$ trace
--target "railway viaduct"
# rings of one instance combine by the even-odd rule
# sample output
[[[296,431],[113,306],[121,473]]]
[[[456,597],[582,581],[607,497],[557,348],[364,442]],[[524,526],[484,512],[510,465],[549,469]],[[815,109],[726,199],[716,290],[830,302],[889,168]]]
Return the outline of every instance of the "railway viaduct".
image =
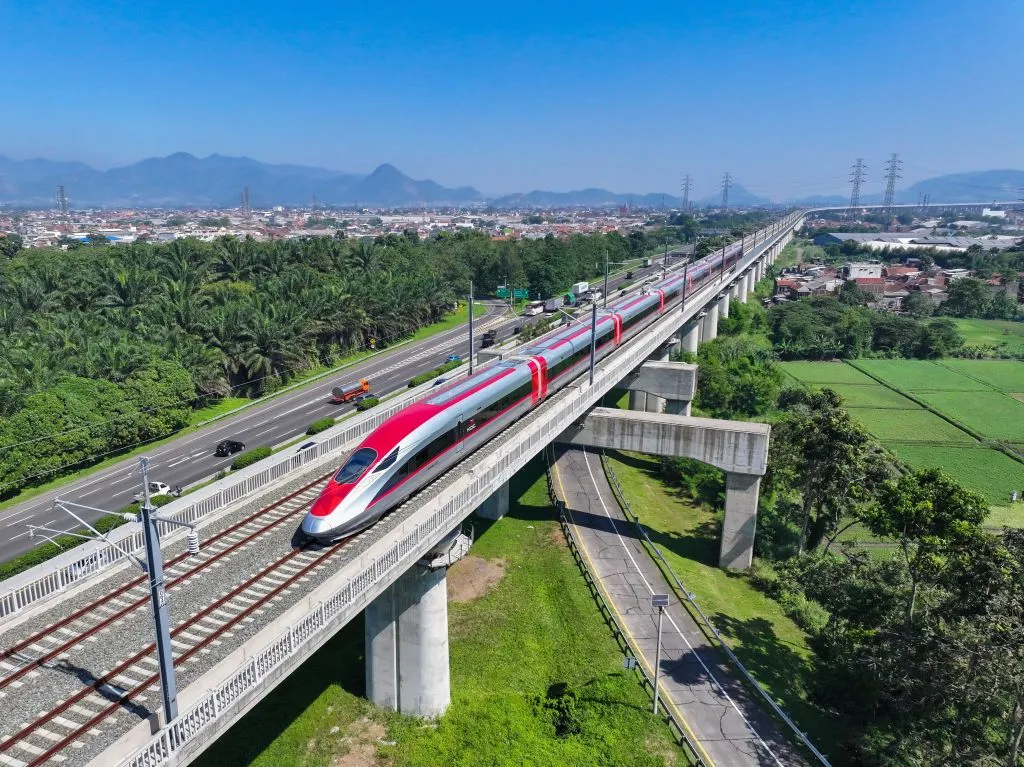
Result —
[[[415,716],[439,716],[450,699],[444,563],[435,554],[474,510],[495,519],[508,509],[508,480],[553,441],[597,445],[696,458],[726,470],[728,493],[721,565],[740,569],[750,564],[756,518],[758,484],[767,456],[768,427],[689,417],[697,372],[692,366],[668,362],[674,350],[696,351],[698,343],[715,338],[719,316],[727,316],[732,301],[745,301],[804,219],[798,211],[743,239],[739,261],[667,309],[658,320],[600,362],[591,383],[582,375],[350,543],[323,554],[318,565],[314,560],[255,599],[263,616],[251,632],[216,634],[217,654],[190,649],[190,682],[179,694],[179,716],[157,728],[151,720],[103,728],[104,737],[118,740],[96,756],[95,763],[139,767],[188,763],[352,618],[366,610],[368,696],[375,702]],[[258,464],[163,508],[163,513],[200,524],[240,508],[270,508],[311,489],[367,433],[407,403],[429,395],[429,383],[333,428],[315,448]],[[91,543],[5,582],[0,589],[0,614],[9,628],[67,613],[72,605],[106,603],[107,581],[128,567],[123,554]],[[20,742],[16,734],[0,744],[8,763],[30,764],[52,739]],[[631,391],[629,413],[594,408],[613,387]],[[138,531],[118,530],[111,537],[125,550],[140,547]],[[91,749],[74,750],[70,746],[60,754],[73,766]],[[164,547],[180,543],[183,534],[165,530]],[[50,730],[30,725],[31,733]]]

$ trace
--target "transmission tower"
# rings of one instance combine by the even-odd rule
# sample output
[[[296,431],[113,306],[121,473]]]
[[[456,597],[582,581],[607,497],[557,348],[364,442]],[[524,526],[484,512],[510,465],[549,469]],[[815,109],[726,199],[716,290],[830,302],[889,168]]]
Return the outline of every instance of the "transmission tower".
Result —
[[[692,186],[691,176],[687,174],[682,185],[682,209],[687,212],[690,208],[690,204],[689,197]]]
[[[242,192],[241,201],[242,214],[244,219],[248,220],[251,215],[249,192],[249,188],[245,187]]]
[[[898,154],[892,153],[886,165],[886,184],[884,201],[883,206],[883,213],[888,216],[892,214],[895,191],[896,180],[902,177],[899,171],[902,161],[898,159]]]
[[[58,185],[58,194],[57,198],[58,200],[60,213],[63,219],[67,220],[69,215],[68,208],[68,200],[65,193],[65,189],[64,185]]]
[[[860,192],[861,186],[865,179],[865,171],[867,167],[862,158],[858,158],[851,169],[851,197],[848,212],[848,216],[854,216],[860,207]]]
[[[722,184],[722,206],[726,211],[728,208],[729,192],[732,186],[732,181],[730,172],[726,172],[723,177]]]

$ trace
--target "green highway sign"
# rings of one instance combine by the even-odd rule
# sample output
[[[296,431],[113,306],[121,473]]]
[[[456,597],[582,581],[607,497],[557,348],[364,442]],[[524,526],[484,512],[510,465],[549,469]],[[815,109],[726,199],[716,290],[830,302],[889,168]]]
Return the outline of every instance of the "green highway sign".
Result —
[[[497,286],[497,297],[502,298],[509,298],[509,291],[508,287],[504,286]]]
[[[518,299],[526,299],[529,297],[527,289],[514,289],[514,297]]]

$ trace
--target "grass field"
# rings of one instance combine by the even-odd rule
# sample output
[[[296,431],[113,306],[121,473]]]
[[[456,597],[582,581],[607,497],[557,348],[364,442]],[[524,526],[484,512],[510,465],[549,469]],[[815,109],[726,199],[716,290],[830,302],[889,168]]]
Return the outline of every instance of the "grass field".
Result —
[[[796,361],[781,363],[781,368],[795,378],[809,384],[854,384],[877,385],[877,382],[860,371],[843,362],[811,362]]]
[[[870,385],[854,384],[811,384],[813,389],[830,388],[841,396],[845,407],[850,408],[871,408],[876,409],[883,408],[912,410],[920,409],[920,405],[900,394],[880,384],[874,383]]]
[[[1024,490],[1024,466],[995,449],[983,447],[929,446],[902,444],[886,444],[905,462],[914,469],[940,468],[966,486],[984,495],[992,506],[1006,506],[1009,502],[1010,490]],[[1024,526],[1024,504],[1018,503],[1015,510],[1020,519],[1015,526]]]
[[[493,526],[476,519],[477,539],[470,553],[497,578],[490,591],[464,603],[449,602],[449,628],[453,704],[435,726],[385,712],[363,701],[363,628],[361,619],[345,628],[195,762],[206,767],[252,764],[256,767],[390,765],[397,767],[540,765],[588,767],[592,765],[687,765],[686,758],[663,723],[650,713],[650,703],[632,672],[623,671],[623,658],[596,606],[554,520],[540,467],[533,464],[513,479],[510,514]],[[578,697],[566,716],[579,732],[559,737],[549,697],[561,684]],[[448,572],[449,596],[458,583],[467,587],[462,562]]]
[[[839,383],[831,385],[843,398],[852,415],[913,469],[940,467],[968,488],[982,494],[991,506],[990,525],[1024,526],[1024,503],[1008,504],[1011,490],[1024,490],[1024,466],[995,448],[977,442],[968,433],[882,384],[866,386]],[[1024,364],[1014,361],[943,360],[936,362],[905,360],[860,360],[856,362],[895,387],[906,390],[928,406],[990,440],[1000,440],[1016,452],[1024,456],[1024,402],[1005,393],[1005,387],[1016,387],[1024,374]],[[821,378],[838,378],[833,363],[783,363],[784,370],[813,388],[822,388]]]
[[[1003,351],[1014,353],[1024,352],[1024,322],[1016,322],[1000,320],[958,319],[954,321],[968,346],[994,346]]]
[[[983,382],[994,388],[1007,393],[1024,393],[1024,362],[1013,360],[980,360],[946,359],[939,362],[942,366],[964,375]]]
[[[986,384],[970,378],[932,361],[918,360],[892,359],[894,360],[858,360],[853,364],[899,389],[912,392],[925,391],[974,391],[985,390],[989,388]]]
[[[724,571],[717,567],[719,540],[719,523],[714,516],[668,489],[658,475],[658,458],[609,451],[610,463],[631,505],[638,513],[654,543],[661,549],[672,568],[722,633],[741,661],[820,748],[827,752],[836,752],[840,733],[839,722],[808,702],[806,686],[809,682],[811,657],[807,636],[784,612],[780,605],[752,586],[744,574]]]
[[[946,414],[986,437],[993,439],[1011,440],[1019,438],[1024,434],[1024,403],[991,389],[984,391],[962,392],[936,391],[932,392],[915,392],[916,396],[937,410]]]
[[[882,441],[934,442],[964,444],[976,444],[976,440],[967,433],[925,409],[919,407],[915,410],[897,410],[885,408],[857,408],[852,411],[853,415],[873,434]]]

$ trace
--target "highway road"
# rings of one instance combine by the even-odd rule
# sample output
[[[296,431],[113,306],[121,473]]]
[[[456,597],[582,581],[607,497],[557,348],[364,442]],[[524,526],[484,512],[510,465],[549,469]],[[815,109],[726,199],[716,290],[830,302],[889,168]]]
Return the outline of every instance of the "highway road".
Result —
[[[708,767],[800,767],[808,764],[771,720],[675,594],[663,574],[642,543],[632,524],[627,521],[607,480],[597,452],[578,448],[561,448],[553,472],[556,494],[567,503],[566,515],[584,558],[634,646],[643,656],[641,660],[649,670],[655,668],[658,618],[650,600],[654,593],[671,595],[662,632],[659,672],[662,700],[679,714]]]
[[[368,377],[374,395],[381,396],[405,388],[410,378],[444,363],[449,354],[466,354],[468,343],[468,327],[459,327],[419,341],[390,349],[337,373],[245,409],[240,412],[161,444],[148,453],[150,460],[150,480],[187,488],[230,466],[234,457],[216,457],[213,450],[219,441],[229,438],[243,442],[248,449],[261,445],[279,445],[300,437],[312,421],[327,416],[340,416],[353,410],[352,405],[337,405],[330,402],[331,389],[336,385]],[[130,503],[141,487],[137,456],[0,511],[0,561],[6,561],[32,548],[42,540],[29,537],[28,525],[41,525],[56,529],[71,530],[80,527],[52,505],[55,497],[108,511],[116,511]],[[502,305],[484,302],[488,311],[474,322],[478,339],[484,329],[496,329],[499,342],[513,334],[513,328],[531,319],[502,317]],[[660,264],[646,269],[634,269],[634,279],[659,271]],[[610,291],[618,288],[625,278],[620,275],[609,280]],[[82,515],[91,522],[103,515],[100,511]]]

